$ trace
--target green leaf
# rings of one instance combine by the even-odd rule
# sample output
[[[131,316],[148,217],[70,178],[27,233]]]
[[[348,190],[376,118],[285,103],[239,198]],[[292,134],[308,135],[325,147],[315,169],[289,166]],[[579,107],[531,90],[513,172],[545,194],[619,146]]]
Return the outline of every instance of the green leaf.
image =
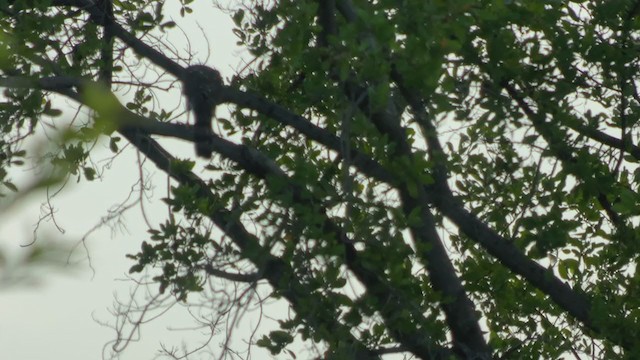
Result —
[[[12,182],[8,181],[3,181],[4,186],[8,188],[9,189],[14,192],[18,192],[18,189]]]
[[[119,148],[117,144],[121,139],[120,137],[110,137],[109,146],[110,149],[113,153],[117,153],[119,150]]]
[[[129,272],[130,274],[135,273],[140,273],[144,268],[144,266],[140,264],[134,264],[129,270]]]
[[[95,178],[96,173],[94,169],[89,167],[83,167],[83,172],[86,179],[90,181],[94,180]]]

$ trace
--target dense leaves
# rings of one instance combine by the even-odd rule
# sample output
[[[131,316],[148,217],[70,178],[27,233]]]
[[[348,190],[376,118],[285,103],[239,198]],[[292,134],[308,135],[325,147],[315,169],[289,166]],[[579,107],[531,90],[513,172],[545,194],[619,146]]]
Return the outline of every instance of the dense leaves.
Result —
[[[169,220],[151,229],[129,272],[154,274],[151,279],[181,302],[215,298],[233,283],[244,288],[225,302],[241,309],[247,299],[267,288],[270,297],[285,300],[293,312],[279,317],[279,329],[261,332],[254,345],[294,358],[296,342],[317,343],[326,358],[377,358],[394,352],[424,358],[634,358],[640,354],[640,299],[636,264],[640,248],[638,191],[640,150],[637,144],[640,101],[636,83],[640,37],[640,1],[381,1],[343,0],[246,2],[229,11],[238,42],[254,59],[233,78],[220,97],[230,105],[231,117],[218,119],[210,144],[216,156],[200,173],[188,154],[173,155],[155,140],[167,135],[193,141],[190,126],[167,123],[173,113],[152,100],[164,91],[125,71],[136,64],[124,49],[130,49],[151,68],[180,80],[184,71],[182,58],[170,58],[147,44],[146,32],[172,31],[176,23],[165,19],[162,2],[59,1],[3,3],[0,65],[6,101],[0,108],[4,169],[24,155],[15,133],[32,134],[35,123],[60,115],[48,101],[59,93],[93,109],[97,121],[79,124],[50,161],[70,174],[93,181],[97,176],[89,161],[91,145],[101,133],[111,137],[110,149],[120,152],[122,136],[176,183],[165,202],[170,211]],[[99,105],[88,96],[118,79],[136,94],[130,103]],[[178,15],[196,17],[188,1],[184,1]],[[17,190],[7,179],[4,186]]]

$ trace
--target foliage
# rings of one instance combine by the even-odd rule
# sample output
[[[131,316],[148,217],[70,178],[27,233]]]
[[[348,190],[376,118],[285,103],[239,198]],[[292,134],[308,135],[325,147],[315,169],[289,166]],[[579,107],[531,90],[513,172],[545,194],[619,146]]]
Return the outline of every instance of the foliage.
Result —
[[[241,309],[250,297],[267,288],[270,297],[285,300],[292,312],[252,344],[295,358],[295,341],[319,345],[326,358],[378,358],[395,352],[420,358],[636,358],[640,353],[640,284],[636,264],[640,248],[639,217],[640,148],[637,144],[640,101],[636,84],[640,38],[640,1],[385,1],[343,0],[247,2],[229,10],[238,44],[252,55],[251,65],[234,75],[221,97],[232,111],[229,119],[219,118],[218,135],[209,140],[216,157],[199,173],[191,154],[173,154],[156,140],[168,136],[194,141],[192,127],[171,120],[173,112],[150,100],[166,90],[138,80],[130,70],[136,63],[125,49],[159,73],[180,81],[191,56],[171,58],[151,46],[146,34],[174,30],[175,22],[166,20],[162,1],[39,1],[3,2],[0,65],[5,102],[1,105],[0,178],[5,188],[16,191],[6,172],[23,158],[22,139],[34,133],[35,124],[60,114],[50,101],[61,94],[95,111],[95,121],[77,122],[57,153],[43,158],[78,179],[96,180],[90,161],[91,147],[100,137],[109,136],[112,151],[119,152],[123,137],[175,182],[165,202],[171,212],[166,222],[151,229],[138,254],[132,254],[132,273],[152,272],[161,294],[167,291],[180,303],[212,298],[233,284],[245,290],[226,302]],[[134,91],[134,100],[122,106],[105,88],[122,92],[114,80]],[[182,1],[179,16],[195,17],[189,1]]]

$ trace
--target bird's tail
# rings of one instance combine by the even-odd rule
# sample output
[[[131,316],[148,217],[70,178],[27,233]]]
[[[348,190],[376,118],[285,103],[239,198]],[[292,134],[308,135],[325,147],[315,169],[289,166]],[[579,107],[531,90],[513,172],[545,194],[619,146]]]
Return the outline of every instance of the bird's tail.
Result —
[[[210,159],[212,156],[212,151],[210,141],[210,137],[214,134],[209,124],[202,124],[196,123],[194,140],[195,144],[195,149],[196,155],[205,158]]]

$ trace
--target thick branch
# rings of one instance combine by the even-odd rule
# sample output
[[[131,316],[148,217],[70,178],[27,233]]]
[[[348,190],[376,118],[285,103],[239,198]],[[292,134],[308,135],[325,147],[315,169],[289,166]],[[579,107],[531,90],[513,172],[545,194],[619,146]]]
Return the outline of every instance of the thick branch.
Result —
[[[436,130],[429,118],[424,106],[414,92],[406,88],[400,74],[394,73],[393,77],[409,102],[418,123],[424,128],[423,132],[428,143],[430,156],[435,161],[434,174],[435,184],[429,189],[430,201],[469,238],[477,242],[501,263],[515,273],[521,276],[531,284],[549,296],[554,302],[575,319],[591,330],[628,349],[632,348],[630,339],[613,337],[594,324],[591,319],[591,300],[583,293],[577,291],[559,279],[550,271],[526,256],[517,247],[464,208],[462,202],[454,196],[447,182],[446,155],[438,138]]]
[[[448,186],[446,174],[446,155],[439,142],[435,128],[427,125],[424,132],[429,146],[430,158],[438,164],[434,169],[435,185],[424,187],[431,204],[435,205],[441,212],[461,229],[464,234],[484,247],[491,255],[495,257],[505,266],[551,297],[553,301],[566,311],[570,315],[581,322],[588,328],[629,349],[632,342],[628,339],[614,337],[609,333],[604,333],[602,329],[592,323],[590,316],[591,307],[589,298],[583,293],[573,289],[535,261],[529,258],[510,242],[464,208],[462,202],[455,197]],[[427,115],[421,102],[410,90],[403,86],[404,82],[399,79],[397,73],[392,72],[392,77],[398,86],[403,89],[403,94],[408,101],[413,102],[412,109],[417,120],[421,125],[428,124]],[[357,14],[352,5],[350,0],[342,0],[337,3],[338,9],[345,18],[350,21],[357,21]]]
[[[405,183],[397,184],[404,212],[408,219],[417,210],[421,220],[417,225],[410,224],[410,231],[416,242],[417,253],[422,259],[427,269],[431,283],[436,291],[442,294],[444,299],[441,304],[453,337],[454,347],[459,356],[486,358],[490,357],[491,351],[485,340],[479,325],[479,318],[473,303],[469,298],[442,242],[436,230],[436,225],[430,210],[426,206],[428,202],[427,194],[422,186],[418,187],[417,194],[413,194],[409,189],[409,184]],[[396,158],[410,158],[410,163],[414,163],[415,156],[407,140],[407,131],[400,124],[400,116],[390,99],[382,111],[371,112],[376,106],[370,102],[367,89],[351,80],[347,80],[342,83],[346,96],[350,99],[359,99],[355,104],[372,122],[381,133],[388,135],[395,144],[394,150]],[[350,11],[348,2],[341,1],[337,4],[347,21],[354,21],[355,11]],[[374,39],[368,39],[370,43]],[[367,34],[367,38],[372,37]]]
[[[261,279],[260,273],[245,274],[235,273],[231,273],[221,270],[215,268],[210,264],[205,264],[204,269],[208,275],[210,275],[221,278],[236,282],[241,282],[254,283]]]
[[[634,144],[630,143],[631,139],[625,140],[620,139],[593,128],[580,123],[577,121],[570,121],[565,124],[573,130],[582,135],[610,147],[629,152],[636,160],[640,160],[640,147]]]
[[[509,241],[505,239],[464,208],[461,202],[453,195],[446,183],[436,183],[435,187],[425,186],[429,203],[433,204],[471,239],[477,241],[492,255],[513,272],[522,276],[530,283],[548,295],[561,307],[578,320],[591,327],[588,312],[590,307],[588,298],[571,288],[533,260],[527,257]],[[316,126],[301,116],[291,113],[286,109],[254,94],[232,90],[228,100],[235,102],[243,107],[247,107],[284,124],[291,126],[310,138],[339,153],[340,149],[339,140],[336,136],[323,129]],[[160,123],[134,115],[131,127],[141,127],[147,132],[190,140],[194,139],[192,132],[183,125]],[[392,174],[371,159],[352,150],[352,162],[361,173],[393,186],[396,182]],[[77,85],[77,81],[63,80],[56,78],[51,80],[43,79],[42,87],[54,91],[56,86],[62,86],[56,91],[63,93],[63,88]],[[12,79],[0,80],[0,86],[34,87],[29,79]],[[595,332],[602,333],[598,328],[592,327]],[[129,119],[128,115],[121,119]],[[59,84],[54,86],[51,82]]]
[[[424,262],[429,274],[429,278],[435,290],[441,293],[444,299],[441,305],[452,333],[456,352],[461,356],[477,356],[481,358],[489,358],[491,352],[485,340],[479,325],[479,319],[472,302],[469,298],[451,262],[447,252],[437,231],[433,216],[427,207],[429,197],[423,186],[417,187],[417,194],[412,194],[407,184],[403,183],[397,186],[400,194],[404,212],[408,218],[417,209],[421,220],[415,225],[410,225],[410,231],[416,242],[417,252]],[[362,99],[356,104],[360,109],[382,133],[387,134],[395,144],[395,156],[411,159],[409,163],[414,163],[415,156],[406,140],[407,131],[400,124],[399,120],[391,109],[372,113],[372,107],[366,90],[348,81],[345,85],[347,94],[357,94],[356,98]]]
[[[98,5],[90,0],[75,0],[76,5],[89,13],[92,20],[99,19],[102,20],[96,24],[104,27],[105,32],[118,38],[130,47],[141,56],[150,60],[155,64],[181,79],[183,78],[184,68],[174,61],[169,58],[159,51],[148,45],[123,28],[111,17],[106,16],[105,12],[97,6]]]
[[[321,32],[319,36],[319,45],[323,47],[328,46],[330,36],[335,35],[336,31],[336,21],[335,6],[336,8],[335,0],[318,0],[318,21],[321,28]]]
[[[345,255],[345,261],[347,266],[363,284],[367,290],[368,296],[374,298],[380,312],[389,330],[396,340],[415,354],[425,359],[446,358],[448,351],[433,344],[426,330],[426,320],[417,306],[404,295],[385,280],[382,276],[371,270],[361,261],[361,257],[367,257],[367,250],[357,251],[355,247],[342,228],[332,221],[323,207],[317,205],[322,203],[322,199],[317,198],[297,184],[282,171],[274,161],[258,151],[247,146],[235,144],[214,134],[211,143],[213,150],[224,157],[235,162],[250,174],[266,181],[276,178],[289,185],[282,190],[290,193],[295,202],[309,209],[318,208],[318,216],[323,219],[324,234],[334,234],[336,242],[344,247]],[[402,318],[398,317],[398,313],[410,313],[414,324],[408,328]],[[433,266],[446,266],[440,261],[434,260]],[[438,236],[435,230],[430,235]]]
[[[306,287],[298,282],[291,267],[281,259],[270,254],[268,249],[263,248],[257,238],[246,230],[235,215],[224,209],[215,209],[206,214],[211,220],[231,238],[245,256],[255,264],[257,268],[263,270],[263,276],[277,292],[287,299],[297,314],[309,324],[311,329],[324,328],[333,331],[332,338],[328,338],[325,334],[320,333],[325,340],[331,344],[338,338],[348,343],[353,352],[354,358],[371,359],[378,359],[376,355],[351,335],[350,330],[334,318],[329,318],[325,316],[316,316],[316,308],[333,309],[331,305],[323,301],[321,297],[310,295]],[[183,185],[198,188],[199,196],[208,200],[212,203],[216,202],[215,198],[208,189],[205,182],[191,172],[175,172],[171,165],[175,160],[171,155],[145,133],[141,131],[123,130],[122,135],[162,170]],[[337,314],[337,308],[333,312]]]
[[[290,266],[282,260],[270,254],[268,250],[263,248],[256,237],[248,232],[235,216],[227,210],[215,209],[206,215],[221,229],[225,232],[262,273],[262,277],[268,280],[272,287],[285,297],[299,315],[315,328],[320,324],[321,328],[329,329],[342,335],[336,336],[343,341],[351,342],[355,358],[376,359],[377,355],[368,349],[350,334],[350,329],[345,327],[334,318],[314,315],[317,308],[332,309],[331,305],[323,302],[321,297],[311,296],[302,284],[298,283]],[[154,122],[131,113],[121,105],[119,109],[111,109],[110,116],[118,115],[126,117],[127,124],[121,128],[120,133],[141,152],[150,159],[162,170],[181,184],[198,189],[199,196],[215,203],[215,198],[204,181],[192,172],[176,172],[172,165],[176,160],[143,129],[133,126],[131,120],[142,125],[149,125]],[[69,77],[59,77],[36,80],[23,77],[0,79],[0,86],[6,87],[35,88],[58,92],[82,103],[84,98],[80,93],[73,91],[73,86],[84,90],[91,82]],[[227,142],[220,145],[220,150],[233,153],[233,144]],[[183,131],[181,135],[193,137],[193,135]],[[332,338],[323,337],[331,344]]]
[[[320,208],[320,215],[325,219],[324,224],[327,233],[336,234],[337,242],[344,246],[346,263],[349,268],[367,288],[370,297],[377,298],[378,309],[385,320],[390,331],[401,344],[423,358],[428,359],[448,358],[450,350],[433,345],[425,331],[427,322],[418,307],[401,294],[377,274],[361,263],[358,252],[343,230],[330,219],[324,209]],[[109,116],[119,118],[120,132],[141,151],[151,158],[158,167],[164,170],[169,169],[168,173],[183,184],[199,186],[203,196],[211,197],[204,183],[192,173],[180,174],[171,172],[170,164],[173,158],[153,140],[145,129],[151,129],[177,137],[192,140],[194,136],[193,132],[181,125],[159,123],[132,113],[120,104],[117,109],[109,109]],[[272,160],[256,150],[243,145],[235,144],[212,133],[210,140],[211,149],[226,158],[235,162],[248,172],[261,179],[278,178],[290,185],[284,191],[291,192],[295,201],[309,208],[321,203],[321,199],[315,199],[303,189],[295,184]],[[84,89],[89,85],[100,86],[99,84],[67,77],[58,77],[39,80],[20,78],[6,79],[5,84],[36,87],[37,86],[53,91],[58,90],[77,101],[83,102],[82,95],[68,90],[73,86]],[[397,315],[398,311],[409,313],[415,322],[415,326],[406,328],[406,324]],[[220,222],[208,214],[217,225],[231,236]],[[256,263],[257,268],[262,268],[260,263]]]
[[[101,41],[102,42],[100,51],[101,67],[99,75],[99,79],[110,87],[112,83],[113,63],[113,36],[110,27],[103,27],[103,35]],[[113,4],[112,0],[97,0],[97,6],[102,9],[104,14],[103,18],[94,20],[103,26],[107,23],[107,19],[111,19],[113,22]]]

